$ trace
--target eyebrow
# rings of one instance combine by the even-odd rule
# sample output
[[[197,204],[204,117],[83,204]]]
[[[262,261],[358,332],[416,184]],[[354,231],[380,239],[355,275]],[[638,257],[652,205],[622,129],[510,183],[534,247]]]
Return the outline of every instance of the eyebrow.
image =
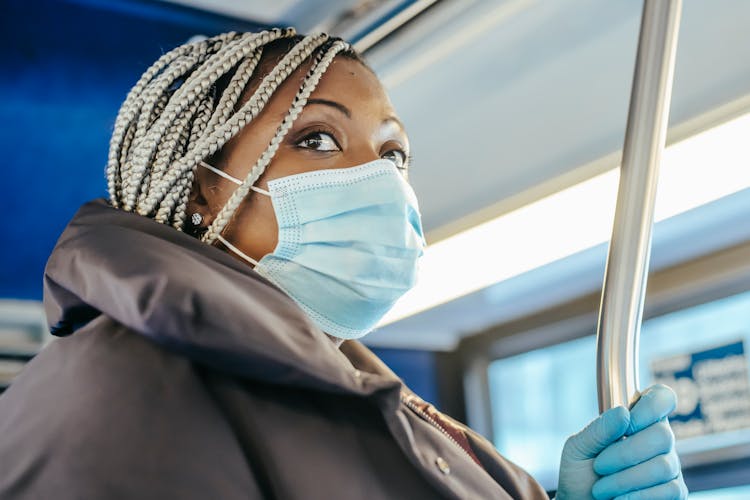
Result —
[[[313,99],[308,99],[307,104],[317,104],[329,106],[334,108],[338,110],[348,118],[351,119],[351,111],[347,107],[340,103],[334,101],[323,99],[315,98],[311,98]]]

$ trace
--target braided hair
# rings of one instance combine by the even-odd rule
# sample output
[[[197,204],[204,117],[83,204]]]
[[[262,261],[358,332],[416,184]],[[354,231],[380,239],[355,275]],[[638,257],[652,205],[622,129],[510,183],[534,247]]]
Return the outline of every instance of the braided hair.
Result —
[[[201,235],[203,242],[212,243],[225,227],[238,207],[270,163],[283,140],[332,61],[338,54],[365,63],[348,43],[324,34],[300,36],[291,28],[249,33],[227,33],[177,47],[159,58],[142,76],[128,94],[117,115],[111,140],[106,173],[111,206],[148,217],[182,231],[187,218],[187,207],[198,163],[215,154],[246,125],[258,116],[275,91],[290,74],[311,57],[311,65],[286,115],[268,146],[209,226]],[[242,95],[250,83],[257,81],[263,53],[282,52],[283,56],[262,79],[253,94],[241,106]]]

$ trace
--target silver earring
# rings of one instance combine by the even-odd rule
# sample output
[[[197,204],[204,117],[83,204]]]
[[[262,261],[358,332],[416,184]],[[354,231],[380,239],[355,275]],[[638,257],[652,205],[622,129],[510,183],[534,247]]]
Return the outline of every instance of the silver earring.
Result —
[[[193,213],[191,217],[191,221],[194,226],[199,226],[203,221],[203,217],[200,213],[196,212],[197,213]]]

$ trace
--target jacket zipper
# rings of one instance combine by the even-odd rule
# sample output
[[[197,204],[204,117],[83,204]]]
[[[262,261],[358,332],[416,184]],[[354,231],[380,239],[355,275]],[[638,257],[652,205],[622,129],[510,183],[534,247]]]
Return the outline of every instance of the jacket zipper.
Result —
[[[474,460],[471,456],[450,434],[431,417],[402,395],[401,400],[406,406],[419,416],[441,432],[445,437],[457,447],[475,464]]]

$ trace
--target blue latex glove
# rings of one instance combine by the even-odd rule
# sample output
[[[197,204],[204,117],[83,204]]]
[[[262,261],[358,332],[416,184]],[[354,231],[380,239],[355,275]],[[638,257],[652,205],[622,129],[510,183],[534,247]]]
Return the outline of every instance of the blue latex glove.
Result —
[[[621,407],[609,410],[593,421],[582,431],[568,439],[562,453],[557,499],[595,500],[613,499],[620,500],[681,500],[687,498],[687,489],[682,478],[679,462],[674,446],[674,437],[665,417],[674,410],[676,403],[674,392],[666,386],[656,385],[646,390],[631,411]]]

